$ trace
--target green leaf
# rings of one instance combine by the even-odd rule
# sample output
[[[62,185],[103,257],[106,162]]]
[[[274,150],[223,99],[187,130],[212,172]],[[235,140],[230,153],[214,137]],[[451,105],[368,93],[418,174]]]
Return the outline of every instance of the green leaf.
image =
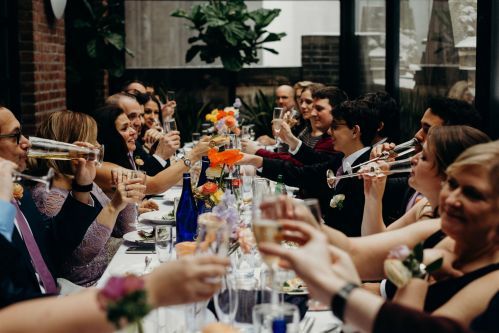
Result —
[[[200,39],[201,38],[197,37],[193,36],[195,37],[191,37],[188,39],[188,43],[191,44],[196,42],[200,40]]]
[[[96,42],[97,44],[96,39],[93,39],[88,42],[86,47],[87,53],[89,57],[94,59],[97,57]]]
[[[122,50],[124,49],[124,39],[122,35],[115,33],[111,33],[104,39],[107,41],[117,49],[121,51]]]
[[[426,272],[429,273],[436,271],[440,269],[443,263],[443,258],[440,258],[438,259],[426,266]]]
[[[131,50],[125,47],[124,49],[126,53],[127,54],[133,57],[135,56],[134,52]]]
[[[257,43],[260,44],[268,42],[272,42],[279,41],[281,40],[281,34],[271,33],[269,33],[266,38],[259,42]]]
[[[235,57],[231,56],[226,56],[222,55],[221,58],[222,63],[225,69],[236,72],[240,71],[243,65],[241,61]]]
[[[419,263],[423,262],[423,248],[422,243],[420,243],[416,245],[413,250],[415,260],[416,259]]]
[[[192,18],[182,9],[178,9],[170,13],[170,16],[175,17],[181,18],[185,18],[189,20]]]
[[[194,45],[190,47],[186,54],[185,60],[187,63],[193,60],[194,57],[202,50],[203,46],[199,45]]]
[[[278,54],[280,54],[274,49],[264,47],[262,47],[262,49],[277,55]]]

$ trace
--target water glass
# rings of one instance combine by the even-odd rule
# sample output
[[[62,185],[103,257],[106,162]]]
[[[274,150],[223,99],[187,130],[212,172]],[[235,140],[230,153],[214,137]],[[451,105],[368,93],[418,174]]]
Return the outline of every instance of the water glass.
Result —
[[[236,314],[238,307],[238,293],[236,283],[236,278],[232,274],[228,274],[222,278],[222,283],[221,288],[218,292],[214,297],[214,304],[216,313],[219,320],[221,322],[229,324],[233,324]]]
[[[249,125],[243,125],[241,129],[241,138],[249,140],[251,137],[251,132],[250,134],[251,126]]]
[[[173,246],[173,237],[172,233],[173,227],[170,225],[159,225],[155,227],[155,249],[158,256],[159,263],[163,263],[168,261],[171,259]]]
[[[280,326],[286,326],[286,333],[299,333],[299,311],[296,305],[287,303],[279,304],[267,304],[254,305],[252,316],[253,320],[254,333],[273,333],[273,327]]]
[[[247,205],[251,203],[252,201],[253,191],[252,186],[253,188],[253,182],[254,176],[241,176],[242,182],[242,199],[244,204]]]

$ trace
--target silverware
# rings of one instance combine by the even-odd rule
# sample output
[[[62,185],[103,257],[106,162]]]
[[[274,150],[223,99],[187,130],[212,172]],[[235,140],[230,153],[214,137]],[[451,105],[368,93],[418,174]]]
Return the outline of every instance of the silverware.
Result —
[[[152,260],[152,258],[148,256],[146,256],[145,259],[145,265],[143,273],[143,275],[148,273],[148,269],[150,264]]]

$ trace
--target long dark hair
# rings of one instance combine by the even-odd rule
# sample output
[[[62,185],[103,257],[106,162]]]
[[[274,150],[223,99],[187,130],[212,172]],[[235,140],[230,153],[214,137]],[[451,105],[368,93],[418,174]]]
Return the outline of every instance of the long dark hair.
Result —
[[[98,128],[98,139],[99,143],[104,145],[105,149],[104,157],[104,161],[113,163],[128,169],[132,169],[133,167],[129,161],[127,145],[116,128],[115,121],[122,114],[124,114],[124,110],[115,106],[103,106],[95,111],[92,115],[95,120],[96,120]]]

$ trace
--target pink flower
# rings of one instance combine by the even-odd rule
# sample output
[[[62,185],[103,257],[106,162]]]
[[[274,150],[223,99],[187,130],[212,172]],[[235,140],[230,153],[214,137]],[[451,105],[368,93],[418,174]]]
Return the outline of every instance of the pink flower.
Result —
[[[122,277],[111,277],[107,282],[105,286],[101,291],[102,295],[107,299],[113,301],[118,301],[125,296],[136,291],[144,288],[144,281],[139,277],[132,275]]]
[[[394,247],[389,253],[387,259],[397,259],[402,261],[406,259],[411,253],[411,250],[405,245],[401,245]]]

